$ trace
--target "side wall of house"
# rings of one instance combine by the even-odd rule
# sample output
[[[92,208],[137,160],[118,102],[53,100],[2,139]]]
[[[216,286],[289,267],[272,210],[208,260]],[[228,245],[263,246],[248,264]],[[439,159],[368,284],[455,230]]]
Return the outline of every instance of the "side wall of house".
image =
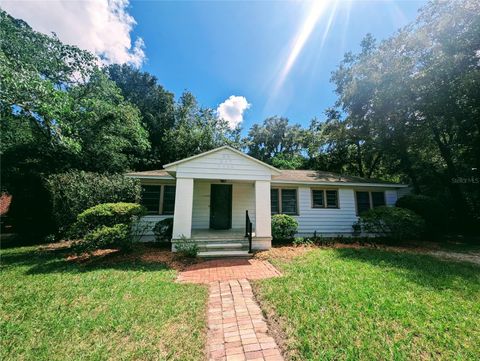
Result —
[[[352,188],[342,188],[338,189],[338,198],[339,208],[312,208],[312,188],[316,189],[319,187],[300,186],[298,189],[298,215],[293,217],[297,219],[299,226],[297,236],[311,236],[315,231],[318,235],[327,236],[336,236],[340,235],[349,236],[352,234],[352,226],[358,219],[356,208],[356,202],[355,193],[356,189]],[[385,200],[387,206],[394,206],[397,199],[397,190],[385,190]]]

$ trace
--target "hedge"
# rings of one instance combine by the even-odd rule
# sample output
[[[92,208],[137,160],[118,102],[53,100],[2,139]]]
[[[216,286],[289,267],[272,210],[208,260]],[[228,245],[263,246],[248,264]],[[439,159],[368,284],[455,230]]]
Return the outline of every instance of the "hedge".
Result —
[[[73,170],[68,172],[49,176],[46,181],[46,185],[50,198],[52,213],[58,232],[62,234],[75,222],[78,214],[91,207],[101,203],[118,202],[126,202],[139,203],[141,195],[141,187],[139,181],[135,179],[128,178],[120,174],[102,174]]]

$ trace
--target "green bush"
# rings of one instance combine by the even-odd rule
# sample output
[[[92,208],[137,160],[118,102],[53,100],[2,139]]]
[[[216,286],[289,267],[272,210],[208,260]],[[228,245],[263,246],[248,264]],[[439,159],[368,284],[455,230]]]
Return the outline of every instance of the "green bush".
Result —
[[[396,205],[398,207],[411,210],[423,218],[426,224],[426,236],[438,236],[445,230],[448,224],[448,213],[444,205],[434,198],[422,195],[415,195],[407,195],[397,200]]]
[[[294,218],[288,215],[283,214],[279,214],[272,217],[272,237],[274,241],[292,240],[297,232],[298,226],[298,221]]]
[[[55,222],[58,232],[62,234],[69,229],[76,220],[77,215],[89,208],[98,204],[113,202],[126,202],[139,203],[141,195],[141,187],[139,181],[135,179],[128,178],[120,174],[105,174],[93,173],[74,170],[68,172],[49,176],[46,181],[46,187],[50,197],[52,212],[52,216]]]
[[[77,221],[72,228],[71,236],[81,236],[86,234],[101,226],[111,227],[118,224],[125,224],[131,226],[135,219],[146,214],[146,211],[144,207],[135,203],[106,203],[97,205],[93,207],[89,208],[78,215]]]
[[[90,253],[97,249],[114,248],[118,248],[122,250],[128,250],[131,246],[132,240],[130,232],[130,226],[126,224],[116,224],[112,226],[101,226],[87,233],[83,239],[76,241],[73,245],[74,251],[78,254],[86,252]]]
[[[156,241],[161,242],[165,241],[169,241],[172,239],[173,229],[173,217],[171,218],[167,218],[156,223],[153,229],[155,236]]]
[[[197,256],[198,252],[198,245],[192,240],[186,239],[183,235],[181,239],[175,243],[175,249],[178,255],[181,256],[189,258],[194,258]]]
[[[408,209],[382,206],[384,207],[380,207],[374,208],[362,214],[360,217],[359,223],[363,232],[380,236],[386,237],[392,240],[397,241],[414,240],[419,238],[424,231],[425,227],[425,222],[421,217]]]
[[[304,237],[295,237],[293,241],[293,245],[296,246],[309,246],[314,244],[314,242],[312,239]]]

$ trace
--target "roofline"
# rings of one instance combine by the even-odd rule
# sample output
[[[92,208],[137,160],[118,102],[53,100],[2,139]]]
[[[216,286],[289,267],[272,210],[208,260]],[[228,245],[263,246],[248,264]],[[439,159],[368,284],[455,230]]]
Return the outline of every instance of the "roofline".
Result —
[[[244,153],[227,145],[223,146],[219,147],[199,154],[182,159],[165,165],[163,166],[166,171],[170,167],[204,156],[221,150],[226,149],[230,150],[259,164],[270,169],[278,174],[282,173],[280,170],[255,158]]]
[[[366,183],[344,182],[336,182],[314,181],[292,181],[272,180],[271,183],[278,184],[287,184],[310,185],[326,185],[324,186],[331,185],[345,186],[372,187],[376,187],[397,188],[407,188],[409,185],[401,184],[396,184],[374,183]]]
[[[145,175],[129,174],[125,174],[125,177],[132,178],[152,179],[158,179],[171,180],[175,180],[176,178],[172,176],[161,176]]]

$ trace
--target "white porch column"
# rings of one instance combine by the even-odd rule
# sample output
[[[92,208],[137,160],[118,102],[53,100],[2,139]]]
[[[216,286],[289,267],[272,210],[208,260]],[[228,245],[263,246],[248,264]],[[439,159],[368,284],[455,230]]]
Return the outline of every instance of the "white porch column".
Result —
[[[252,243],[252,248],[257,249],[269,249],[271,246],[271,203],[270,199],[271,193],[270,194],[271,185],[270,181],[265,181],[255,181],[255,208],[256,212],[255,216],[256,220],[255,225],[255,239]]]
[[[173,235],[172,239],[178,239],[185,235],[186,239],[191,237],[192,218],[193,200],[193,178],[177,178],[176,183],[175,205],[174,210]]]

